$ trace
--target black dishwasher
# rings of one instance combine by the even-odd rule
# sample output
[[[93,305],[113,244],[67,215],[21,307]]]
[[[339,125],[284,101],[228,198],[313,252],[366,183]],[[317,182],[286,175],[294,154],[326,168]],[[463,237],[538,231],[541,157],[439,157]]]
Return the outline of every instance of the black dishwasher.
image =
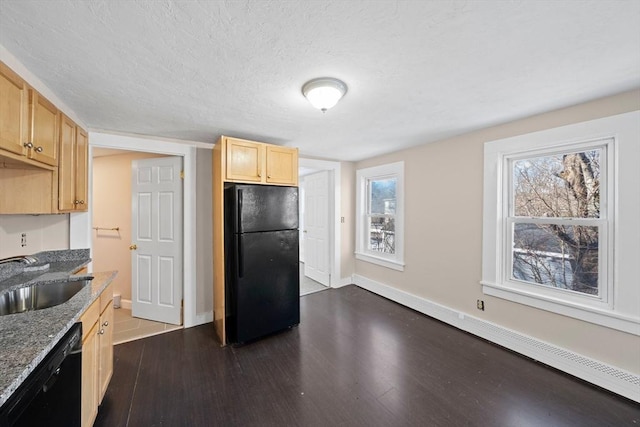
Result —
[[[80,323],[76,323],[56,345],[20,386],[10,397],[0,409],[0,426],[20,427],[55,426],[80,426],[81,420],[81,386],[82,356],[81,352],[82,330]]]

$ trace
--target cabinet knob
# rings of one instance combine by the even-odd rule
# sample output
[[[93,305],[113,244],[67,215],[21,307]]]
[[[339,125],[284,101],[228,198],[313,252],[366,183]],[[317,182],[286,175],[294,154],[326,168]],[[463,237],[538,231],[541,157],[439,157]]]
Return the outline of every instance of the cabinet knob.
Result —
[[[105,329],[100,329],[99,333],[97,334],[102,335],[103,335],[105,331],[103,330]]]
[[[106,321],[102,324],[102,326],[106,326],[105,327],[109,325],[109,323],[110,322]]]
[[[35,148],[35,151],[39,153],[43,152],[44,151],[42,146],[37,146],[39,147]]]
[[[84,200],[80,200],[79,203],[79,204],[84,205],[85,203],[85,201]]]
[[[80,204],[80,201],[78,200],[74,200],[74,204],[76,205]]]
[[[261,177],[261,173],[258,173],[257,176],[260,177]]]
[[[32,142],[26,142],[28,143],[24,143],[23,146],[29,149],[33,148],[34,147]]]
[[[271,179],[271,175],[268,175],[267,178],[270,179]]]

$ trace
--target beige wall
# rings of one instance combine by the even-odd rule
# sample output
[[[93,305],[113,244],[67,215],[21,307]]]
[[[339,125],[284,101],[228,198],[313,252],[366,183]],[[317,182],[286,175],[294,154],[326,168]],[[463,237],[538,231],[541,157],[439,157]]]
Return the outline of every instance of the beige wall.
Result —
[[[544,114],[410,149],[358,162],[356,169],[399,161],[405,161],[405,272],[399,272],[361,261],[355,260],[355,273],[362,276],[429,300],[495,323],[559,346],[636,373],[640,373],[640,344],[636,336],[482,294],[480,282],[481,274],[483,163],[483,146],[485,142],[640,109],[640,91],[636,90],[615,96]],[[482,312],[475,308],[477,298],[485,301],[486,310]]]
[[[355,163],[349,162],[341,162],[341,205],[339,210],[339,216],[344,217],[344,221],[341,225],[341,281],[351,283],[350,277],[355,273],[355,260],[354,256],[355,246],[355,212]]]
[[[4,258],[19,255],[28,255],[47,250],[52,250],[69,249],[69,214],[62,214],[58,215],[0,215],[0,258]],[[26,233],[27,245],[23,247],[21,244],[21,237],[22,233]]]
[[[117,270],[118,274],[114,280],[114,293],[121,295],[123,300],[131,300],[131,257],[129,247],[131,243],[131,164],[133,160],[164,156],[147,153],[133,152],[122,154],[93,158],[93,198],[92,202],[93,222],[93,227],[103,227],[108,228],[119,227],[119,231],[93,231],[92,237],[93,241],[93,271],[106,271]]]
[[[196,182],[196,228],[197,232],[196,251],[197,256],[196,265],[196,313],[205,314],[213,310],[213,256],[212,191],[212,149],[197,148],[196,160],[197,173]]]

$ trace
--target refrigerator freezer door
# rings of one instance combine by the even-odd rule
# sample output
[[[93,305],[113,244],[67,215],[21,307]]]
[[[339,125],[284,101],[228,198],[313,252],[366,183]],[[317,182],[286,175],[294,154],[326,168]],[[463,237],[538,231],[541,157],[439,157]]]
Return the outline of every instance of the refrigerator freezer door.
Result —
[[[236,185],[229,186],[225,195],[225,201],[230,203],[230,208],[235,211],[230,213],[234,226],[234,233],[245,233],[294,229],[298,229],[298,187],[256,185]]]
[[[283,231],[242,234],[235,235],[235,242],[237,258],[233,265],[235,279],[230,290],[233,294],[233,305],[227,331],[230,342],[246,342],[298,324],[300,320],[299,293],[298,230],[287,230]]]

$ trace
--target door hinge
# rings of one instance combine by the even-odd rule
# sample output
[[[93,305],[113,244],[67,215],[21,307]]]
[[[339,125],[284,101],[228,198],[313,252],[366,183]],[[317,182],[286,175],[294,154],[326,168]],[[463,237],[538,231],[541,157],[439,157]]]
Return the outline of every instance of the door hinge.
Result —
[[[180,173],[180,178],[184,180],[184,170],[181,170]]]

